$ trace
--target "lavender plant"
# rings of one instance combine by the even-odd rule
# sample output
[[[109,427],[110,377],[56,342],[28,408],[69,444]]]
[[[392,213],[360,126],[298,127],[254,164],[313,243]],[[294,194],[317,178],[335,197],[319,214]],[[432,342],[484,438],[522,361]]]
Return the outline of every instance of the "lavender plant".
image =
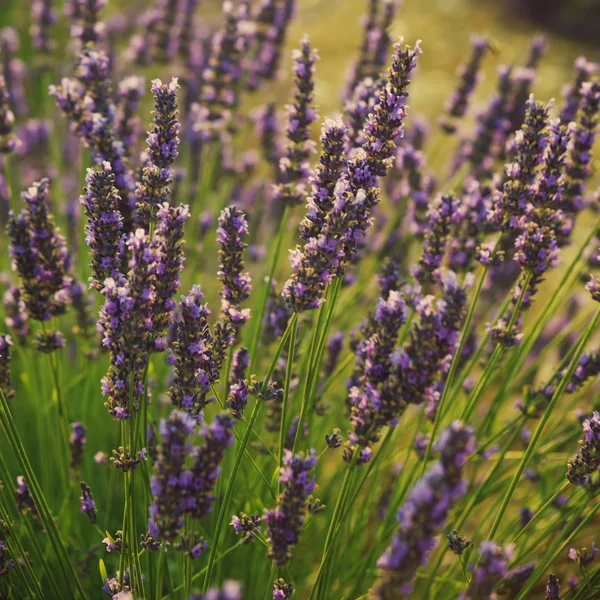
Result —
[[[600,224],[595,156],[600,103],[598,68],[573,45],[509,30],[497,40],[474,33],[468,58],[449,52],[470,34],[448,24],[429,30],[430,12],[419,3],[367,0],[361,30],[339,20],[361,3],[308,5],[294,0],[224,1],[218,7],[196,0],[129,1],[91,0],[35,1],[30,7],[8,0],[0,33],[0,223],[7,228],[0,265],[0,599],[62,598],[136,600],[294,598],[549,599],[593,600],[600,592],[594,533],[598,515],[600,430],[598,326],[600,322]],[[409,27],[424,39],[408,45],[397,35]],[[449,90],[434,87],[455,66],[457,75]],[[560,54],[548,69],[543,55]],[[350,62],[347,76],[336,59]]]

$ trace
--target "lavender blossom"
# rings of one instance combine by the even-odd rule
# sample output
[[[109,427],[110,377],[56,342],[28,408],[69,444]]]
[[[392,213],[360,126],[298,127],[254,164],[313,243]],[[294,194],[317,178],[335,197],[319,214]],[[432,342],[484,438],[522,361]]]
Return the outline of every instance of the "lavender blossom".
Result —
[[[249,366],[249,354],[248,349],[242,346],[233,353],[229,378],[230,384],[234,383],[245,378],[247,370]]]
[[[371,335],[357,346],[354,372],[348,386],[349,390],[348,402],[350,409],[350,418],[353,428],[352,438],[348,443],[345,457],[350,458],[356,443],[365,449],[374,441],[378,441],[379,429],[385,424],[386,415],[382,412],[382,389],[393,368],[392,359],[400,329],[406,320],[406,306],[403,296],[397,291],[391,291],[386,300],[380,299],[377,304],[371,327]],[[358,459],[362,462],[368,460],[369,453]]]
[[[494,598],[493,591],[498,582],[507,574],[507,567],[508,563],[513,557],[514,551],[512,546],[507,546],[504,550],[493,541],[486,541],[481,544],[479,548],[479,559],[476,565],[471,563],[468,568],[472,573],[472,578],[467,591],[460,596],[460,600],[475,599],[487,599],[491,600]]]
[[[482,61],[489,47],[489,43],[485,38],[474,34],[471,38],[471,43],[472,47],[469,62],[460,66],[458,71],[459,79],[459,84],[457,89],[447,101],[446,110],[447,114],[440,119],[440,126],[447,133],[454,133],[456,130],[456,121],[465,115],[467,111],[469,103],[479,79],[479,73]]]
[[[19,46],[19,38],[17,32],[11,27],[4,27],[0,32],[0,48],[1,62],[2,66],[1,71],[5,79],[6,87],[9,97],[9,105],[12,111],[18,116],[22,116],[26,114],[29,108],[25,97],[24,78],[26,72],[26,68],[24,62],[16,56]]]
[[[55,45],[51,38],[50,29],[56,22],[56,15],[52,0],[34,0],[31,10],[34,21],[30,28],[30,33],[32,37],[34,48],[40,52],[46,54],[51,53]]]
[[[231,580],[224,581],[221,589],[215,588],[210,588],[204,595],[194,594],[190,597],[190,600],[242,600],[242,590],[241,585],[238,581]]]
[[[30,318],[41,321],[46,321],[53,317],[64,313],[68,296],[68,288],[70,281],[68,274],[70,263],[65,240],[60,234],[48,209],[48,198],[49,180],[45,178],[30,187],[21,195],[27,206],[16,218],[11,211],[8,227],[9,236],[11,240],[10,251],[14,269],[19,274],[21,295]]]
[[[457,556],[461,556],[466,549],[472,545],[472,541],[460,536],[456,530],[454,530],[449,534],[447,536],[449,549]]]
[[[566,167],[566,181],[563,205],[567,211],[576,213],[583,208],[583,196],[585,185],[591,174],[591,151],[595,138],[598,121],[598,113],[600,106],[600,81],[583,82],[581,89],[582,100],[578,120],[575,125],[569,125],[572,129],[572,138],[569,146]]]
[[[438,276],[438,271],[441,265],[450,232],[451,224],[457,221],[459,217],[457,198],[452,195],[441,195],[428,211],[429,228],[425,232],[425,236],[422,253],[418,265],[413,268],[412,273],[416,280],[421,284],[432,283]]]
[[[81,512],[87,516],[89,520],[92,524],[96,524],[97,520],[96,503],[95,505],[90,487],[86,483],[82,482],[80,484],[82,495],[80,499],[81,501]]]
[[[16,565],[12,559],[8,558],[8,554],[6,544],[2,541],[0,541],[0,579],[7,575]]]
[[[344,110],[348,127],[349,148],[352,149],[360,148],[365,141],[363,131],[365,122],[368,116],[374,110],[382,84],[382,79],[375,80],[370,77],[366,77],[355,85],[352,90],[352,95],[344,102]]]
[[[570,84],[566,84],[563,89],[563,96],[565,99],[565,103],[559,115],[560,121],[566,125],[575,120],[582,101],[582,84],[589,80],[599,71],[599,65],[588,61],[583,55],[574,60],[574,66],[576,73],[574,81]]]
[[[279,141],[280,129],[280,125],[277,113],[277,107],[275,103],[271,102],[255,110],[252,115],[255,130],[258,137],[263,157],[269,164],[276,165],[282,153],[282,150]]]
[[[284,579],[280,578],[275,580],[273,586],[274,584],[273,594],[272,596],[273,600],[285,600],[291,598],[294,588],[292,582],[286,582]]]
[[[76,38],[83,49],[87,43],[95,44],[103,39],[105,29],[104,25],[99,19],[99,13],[106,4],[108,0],[73,0],[73,6],[70,15],[73,22],[71,28],[71,35]]]
[[[116,134],[118,139],[122,141],[124,148],[125,155],[130,159],[141,128],[140,121],[135,112],[144,93],[144,78],[137,76],[129,76],[119,82],[118,89],[118,100],[116,120]]]
[[[179,408],[183,408],[195,416],[200,416],[203,408],[210,401],[206,398],[210,390],[210,385],[217,379],[213,351],[213,338],[209,329],[208,320],[210,313],[206,305],[202,304],[203,296],[198,285],[192,287],[190,296],[182,296],[180,304],[181,313],[176,322],[175,340],[169,350],[168,362],[175,366],[173,380],[168,393],[173,405]]]
[[[496,585],[496,593],[499,595],[507,595],[510,597],[517,597],[522,588],[534,571],[535,569],[535,564],[529,563],[519,567],[518,567],[506,573],[505,577]]]
[[[203,428],[201,434],[204,439],[204,445],[193,450],[192,457],[193,463],[191,469],[190,489],[192,496],[188,510],[190,517],[194,519],[199,519],[212,511],[212,504],[215,497],[212,493],[218,476],[225,452],[233,443],[233,421],[228,413],[219,413],[214,418],[210,425]]]
[[[239,517],[235,515],[233,515],[230,525],[233,527],[236,534],[242,534],[243,539],[246,544],[252,541],[261,530],[261,520],[262,522],[259,512],[249,515],[243,512],[241,512]]]
[[[226,139],[234,121],[234,112],[239,102],[237,90],[242,73],[242,59],[248,47],[248,37],[244,29],[248,8],[247,2],[240,3],[237,7],[229,0],[223,3],[225,21],[223,29],[212,37],[209,61],[203,74],[203,84],[200,96],[200,103],[192,105],[193,127],[204,141]]]
[[[10,335],[0,335],[0,388],[6,400],[14,397],[15,393],[14,389],[12,387],[12,382],[10,368],[11,358],[10,349],[12,345],[12,340]]]
[[[0,154],[7,155],[14,151],[18,147],[19,141],[13,131],[14,119],[14,115],[10,107],[9,102],[10,97],[6,82],[4,75],[0,74]]]
[[[502,151],[505,138],[505,133],[508,128],[508,113],[510,106],[511,95],[513,88],[512,71],[511,67],[503,65],[498,68],[498,80],[496,93],[492,97],[486,109],[481,112],[477,118],[477,122],[474,139],[464,147],[464,154],[473,166],[477,174],[491,175],[494,159]]]
[[[38,510],[30,491],[25,479],[21,474],[16,480],[17,482],[17,487],[15,491],[17,510],[24,516],[31,515],[35,521],[39,521],[39,515]]]
[[[412,590],[412,582],[418,568],[426,563],[429,554],[437,544],[436,533],[445,526],[450,507],[466,492],[467,483],[463,476],[464,463],[474,449],[474,429],[465,426],[459,421],[454,421],[450,427],[442,432],[435,449],[441,453],[440,460],[430,467],[423,477],[411,490],[406,501],[399,510],[397,516],[398,528],[390,546],[382,555],[377,563],[380,570],[380,576],[373,590],[375,598],[406,597]]]
[[[244,272],[243,250],[248,246],[242,239],[248,234],[248,227],[245,213],[233,207],[227,207],[221,213],[219,220],[219,226],[217,230],[217,241],[220,247],[219,252],[219,265],[218,276],[223,284],[221,308],[226,319],[236,328],[241,326],[250,318],[250,309],[239,309],[240,305],[248,298],[251,288],[250,274]]]
[[[276,77],[282,49],[289,24],[294,14],[296,0],[262,0],[257,7],[256,14],[252,16],[256,30],[254,38],[254,44],[255,48],[247,69],[245,85],[250,90],[257,90],[263,80],[272,80]]]
[[[33,344],[36,350],[41,353],[49,354],[65,347],[65,340],[63,334],[57,330],[52,331],[38,331],[34,337]]]
[[[231,411],[232,415],[237,419],[243,419],[244,409],[247,404],[249,393],[248,384],[245,379],[242,379],[232,384],[230,387],[227,399],[227,405]]]
[[[105,280],[110,277],[118,277],[123,267],[123,250],[122,246],[123,220],[119,211],[120,198],[115,184],[115,180],[110,163],[105,161],[100,168],[87,170],[86,181],[86,186],[80,200],[88,218],[88,222],[85,229],[86,235],[86,243],[90,249],[92,275],[90,279],[90,286],[99,291],[103,289]]]
[[[287,142],[280,160],[276,183],[273,194],[275,201],[294,206],[303,202],[307,192],[305,182],[308,176],[309,159],[314,150],[314,143],[310,139],[310,126],[317,119],[317,114],[313,106],[313,93],[314,85],[313,76],[315,68],[315,63],[318,58],[317,51],[311,48],[309,40],[306,36],[302,41],[302,46],[300,50],[295,50],[293,55],[294,63],[293,69],[295,74],[293,103],[287,106],[287,119],[286,132]]]
[[[370,215],[372,208],[380,201],[376,177],[385,175],[392,163],[395,146],[394,140],[401,135],[403,120],[406,114],[405,105],[410,74],[416,65],[416,58],[420,51],[418,42],[414,50],[402,47],[402,39],[396,46],[392,64],[389,71],[388,82],[381,90],[378,103],[364,126],[365,143],[356,158],[349,161],[347,167],[348,173],[340,178],[334,190],[335,201],[327,216],[318,240],[312,238],[302,249],[298,248],[291,253],[290,261],[294,272],[284,287],[283,295],[290,307],[298,313],[322,305],[325,287],[335,275],[341,275],[347,261],[355,254],[360,240],[371,223]]]
[[[102,333],[103,345],[109,350],[111,362],[107,376],[102,381],[102,393],[108,397],[106,404],[111,415],[118,419],[129,419],[133,410],[139,410],[139,398],[144,392],[142,377],[148,358],[153,321],[156,296],[156,283],[157,271],[160,259],[160,253],[141,228],[127,239],[126,245],[131,254],[130,267],[127,278],[121,277],[117,280],[110,278],[106,279],[102,291],[106,300],[100,312],[99,328]],[[134,399],[133,406],[130,405],[130,389],[133,390]]]
[[[514,230],[519,228],[519,218],[526,214],[528,198],[535,192],[534,184],[538,165],[543,163],[545,149],[548,143],[548,107],[535,101],[532,94],[528,100],[525,121],[522,127],[515,135],[515,150],[516,158],[514,162],[507,164],[505,169],[507,178],[503,186],[503,191],[497,195],[491,218],[505,230],[510,229]]]
[[[560,595],[560,590],[559,581],[557,577],[554,573],[550,573],[548,579],[548,583],[546,587],[544,600],[562,600],[562,597]]]
[[[591,418],[585,421],[583,425],[584,438],[580,442],[580,448],[578,453],[568,461],[567,478],[573,485],[581,486],[585,486],[589,484],[591,476],[595,473],[600,466],[600,413],[594,412]]]
[[[71,425],[72,432],[69,440],[71,455],[71,468],[76,469],[80,467],[82,463],[84,450],[87,441],[85,428],[80,422],[73,422]]]
[[[184,514],[193,506],[192,473],[185,468],[186,458],[191,454],[191,444],[188,439],[195,432],[196,422],[184,412],[173,410],[167,421],[162,418],[159,429],[161,439],[154,462],[155,474],[152,478],[151,486],[153,502],[150,508],[150,515],[148,527],[150,535],[165,541],[172,541],[177,538],[183,528]]]
[[[174,298],[176,293],[180,286],[180,275],[183,269],[183,245],[184,225],[191,214],[187,205],[181,205],[175,208],[165,203],[158,206],[156,217],[158,221],[155,234],[155,239],[160,255],[155,286],[154,313],[153,321],[154,325],[155,345],[156,350],[163,350],[167,347],[165,336],[167,328],[172,323],[172,312],[177,304]]]
[[[271,545],[269,556],[277,566],[283,566],[288,563],[292,556],[292,548],[298,543],[300,530],[304,522],[308,497],[315,488],[315,480],[311,473],[318,462],[313,450],[307,457],[303,454],[294,454],[285,448],[284,452],[283,467],[280,474],[279,481],[283,485],[283,490],[279,497],[277,506],[273,509],[265,509],[264,519],[268,529],[268,540]]]
[[[319,163],[315,168],[310,179],[311,191],[307,203],[307,213],[299,227],[300,237],[306,242],[310,242],[313,238],[319,240],[327,215],[332,209],[334,201],[334,190],[337,182],[343,172],[346,163],[345,152],[345,147],[347,143],[346,133],[347,129],[341,120],[326,119],[323,125],[321,137],[322,150],[319,159]]]
[[[173,78],[169,84],[163,84],[160,79],[153,80],[152,87],[155,103],[153,124],[147,135],[147,142],[149,157],[148,163],[143,167],[141,180],[137,185],[136,192],[137,204],[136,202],[137,216],[140,223],[145,226],[156,220],[159,207],[164,203],[168,203],[170,191],[168,187],[173,181],[173,170],[171,166],[180,153],[178,152],[180,123],[176,120],[178,115],[177,94],[180,88],[177,78]]]

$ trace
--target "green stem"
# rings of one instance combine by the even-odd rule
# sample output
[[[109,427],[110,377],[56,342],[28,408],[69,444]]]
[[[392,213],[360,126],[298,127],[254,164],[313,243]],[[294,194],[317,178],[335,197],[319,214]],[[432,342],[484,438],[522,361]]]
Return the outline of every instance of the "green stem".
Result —
[[[209,552],[208,564],[203,586],[203,593],[206,593],[209,586],[214,568],[217,549],[221,532],[236,478],[238,473],[240,464],[259,413],[262,401],[257,399],[254,406],[240,446],[236,454],[232,470],[228,479],[224,497],[219,511]],[[298,318],[298,314],[294,313],[291,317],[285,332],[280,341],[279,345],[273,358],[263,384],[263,393],[266,392],[268,384],[284,346],[296,325]]]
[[[47,533],[66,581],[70,581],[77,594],[84,600],[86,596],[55,523],[40,486],[32,468],[13,419],[5,395],[0,387],[0,419],[2,428],[25,476],[28,484],[33,494],[41,521]]]
[[[286,367],[284,393],[282,408],[279,436],[279,450],[278,454],[279,466],[279,471],[281,472],[283,465],[284,448],[287,428],[287,413],[289,400],[290,386],[294,362],[295,354],[296,337],[298,328],[295,324],[291,332],[289,341],[287,362]]]
[[[572,376],[578,364],[579,359],[583,353],[584,347],[594,331],[600,319],[600,308],[596,313],[589,325],[581,337],[574,357],[566,373],[554,393],[528,445],[526,450],[508,489],[504,497],[489,534],[488,539],[493,539],[498,529],[522,474],[528,463],[556,405]]]

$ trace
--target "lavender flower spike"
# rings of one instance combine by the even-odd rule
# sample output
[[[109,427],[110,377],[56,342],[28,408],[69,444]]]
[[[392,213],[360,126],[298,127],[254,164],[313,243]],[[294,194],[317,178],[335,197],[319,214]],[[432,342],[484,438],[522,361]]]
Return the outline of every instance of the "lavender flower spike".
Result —
[[[157,275],[155,289],[156,295],[154,303],[154,324],[155,346],[156,350],[164,350],[166,343],[165,335],[168,326],[172,321],[172,312],[176,305],[174,297],[180,286],[180,275],[183,269],[183,245],[184,225],[191,214],[187,205],[173,207],[165,203],[158,207],[156,215],[158,223],[154,240],[158,247],[160,258],[157,268]]]
[[[149,159],[142,171],[141,182],[138,182],[136,192],[137,201],[136,205],[138,221],[143,225],[147,225],[155,220],[158,207],[169,200],[169,186],[173,180],[173,170],[171,166],[178,156],[179,135],[180,125],[177,119],[178,115],[177,94],[180,88],[177,78],[173,78],[169,84],[163,84],[159,78],[152,81],[152,91],[155,101],[155,107],[153,113],[154,118],[152,126],[147,135],[147,140]]]
[[[195,417],[201,417],[203,407],[208,403],[207,395],[210,391],[210,386],[216,379],[216,372],[213,355],[213,339],[209,329],[208,320],[210,313],[206,305],[202,303],[203,297],[199,285],[194,285],[189,296],[182,296],[180,304],[181,313],[176,323],[175,339],[169,350],[168,362],[174,366],[173,380],[168,393],[173,405],[186,410]]]
[[[578,111],[581,105],[582,97],[582,87],[583,83],[590,80],[593,75],[597,73],[599,69],[599,65],[588,61],[583,55],[574,60],[574,66],[576,73],[575,79],[572,84],[567,84],[563,89],[563,95],[565,99],[565,104],[559,115],[560,121],[566,125],[575,120]]]
[[[31,11],[34,21],[31,26],[30,31],[35,49],[42,53],[47,54],[51,53],[54,47],[54,43],[50,36],[50,27],[56,23],[56,15],[52,0],[34,0]]]
[[[294,454],[285,448],[284,452],[283,467],[278,481],[283,485],[283,490],[279,497],[276,508],[265,510],[264,520],[268,528],[268,540],[271,544],[269,556],[277,566],[283,566],[288,563],[292,556],[291,549],[298,543],[300,530],[304,520],[308,497],[315,488],[315,480],[311,473],[316,465],[317,459],[313,451],[307,456],[300,454]]]
[[[89,520],[92,524],[96,524],[97,520],[96,503],[95,505],[90,487],[86,483],[82,482],[80,484],[82,495],[80,499],[81,501],[81,512],[87,516]]]
[[[122,268],[122,254],[121,241],[123,229],[123,220],[119,210],[120,199],[115,184],[115,180],[110,163],[105,161],[100,168],[87,170],[86,181],[86,186],[80,200],[88,218],[88,222],[85,229],[86,235],[86,243],[90,249],[92,275],[90,279],[90,286],[99,291],[104,287],[104,281],[109,277],[117,277]]]
[[[191,487],[191,472],[185,468],[185,462],[191,451],[191,443],[187,440],[195,432],[196,422],[186,413],[174,410],[167,420],[162,419],[160,424],[159,431],[161,439],[155,459],[155,474],[152,478],[151,487],[153,502],[150,508],[150,516],[148,528],[150,535],[165,541],[172,541],[177,538],[183,526],[184,516],[193,499],[193,493]]]
[[[217,241],[220,245],[219,254],[219,268],[218,275],[223,284],[221,308],[226,319],[236,328],[244,324],[250,318],[250,309],[239,309],[240,305],[248,298],[251,288],[250,274],[244,272],[243,250],[248,246],[242,239],[248,234],[248,227],[245,213],[234,207],[227,207],[221,212],[217,234]]]
[[[192,519],[200,519],[212,510],[212,503],[214,499],[213,490],[226,450],[233,444],[233,420],[228,413],[219,413],[214,418],[210,425],[204,428],[201,433],[205,443],[200,448],[196,448],[193,453],[193,464],[191,468],[191,475],[190,488],[192,495],[188,512]]]
[[[586,486],[590,481],[590,477],[597,471],[600,466],[600,413],[594,412],[591,418],[585,421],[583,425],[584,438],[580,442],[580,448],[578,453],[568,461],[567,478],[572,484],[579,486]]]
[[[15,135],[13,130],[14,120],[14,115],[9,104],[9,93],[4,75],[0,74],[0,154],[8,155],[18,147],[19,141]]]
[[[412,582],[418,568],[426,563],[429,552],[437,545],[437,532],[445,526],[448,513],[453,504],[466,492],[466,481],[463,477],[463,467],[468,456],[474,449],[474,429],[465,426],[459,421],[454,421],[447,429],[442,432],[435,448],[441,453],[440,460],[430,467],[423,477],[408,494],[407,500],[399,510],[397,516],[399,526],[391,544],[379,559],[380,577],[375,586],[373,597],[384,600],[408,595],[412,590]]]
[[[15,393],[12,388],[12,384],[10,368],[11,359],[10,350],[12,343],[10,335],[0,335],[0,389],[4,395],[5,399],[9,399],[13,397]]]
[[[564,209],[570,212],[579,212],[583,207],[583,197],[585,185],[591,174],[591,151],[595,139],[598,123],[600,104],[600,81],[594,80],[582,84],[581,89],[582,101],[577,122],[570,126],[572,130],[572,138],[569,146],[566,167],[566,183],[564,193]]]
[[[318,56],[316,51],[311,48],[309,40],[306,36],[302,41],[302,49],[294,51],[294,71],[295,75],[293,104],[286,106],[288,116],[286,129],[287,143],[284,150],[284,156],[280,159],[277,183],[274,188],[274,199],[290,206],[301,204],[306,194],[306,187],[305,182],[308,176],[309,162],[310,155],[314,152],[314,144],[310,139],[310,126],[318,116],[312,105],[314,84],[313,80],[314,66]]]
[[[562,600],[560,594],[560,590],[559,581],[557,577],[554,573],[550,573],[548,579],[548,583],[546,587],[544,600]]]
[[[324,225],[326,217],[333,206],[334,200],[334,189],[346,165],[345,148],[347,144],[347,129],[341,119],[325,119],[322,129],[321,140],[322,149],[319,159],[319,164],[315,167],[314,172],[310,179],[311,191],[307,204],[307,213],[299,227],[300,236],[305,242],[309,242],[312,238],[318,238]]]
[[[514,552],[513,547],[510,545],[503,549],[492,541],[487,541],[482,543],[479,549],[480,556],[476,567],[474,564],[469,565],[469,569],[472,573],[472,579],[467,591],[458,598],[461,600],[481,600],[494,598],[493,591],[498,582],[507,574],[507,566],[509,561],[513,558]]]
[[[473,35],[471,39],[472,49],[469,62],[460,67],[458,73],[460,81],[457,89],[448,100],[446,108],[448,114],[440,119],[440,125],[443,130],[448,133],[454,133],[456,130],[456,121],[465,115],[471,97],[479,80],[479,72],[482,60],[489,47],[489,42],[484,38],[478,35]]]
[[[71,453],[71,467],[74,469],[78,468],[82,463],[84,450],[87,441],[85,428],[80,422],[73,422],[71,425],[72,432],[69,440]]]

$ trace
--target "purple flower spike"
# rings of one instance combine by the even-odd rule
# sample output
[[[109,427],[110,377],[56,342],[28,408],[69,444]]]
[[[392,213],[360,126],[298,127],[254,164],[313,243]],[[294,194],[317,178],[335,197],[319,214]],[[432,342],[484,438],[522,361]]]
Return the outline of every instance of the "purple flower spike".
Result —
[[[438,275],[438,270],[441,266],[450,232],[451,225],[461,217],[458,210],[459,204],[457,198],[452,195],[442,195],[431,207],[427,213],[429,226],[425,233],[422,255],[417,266],[413,268],[412,274],[419,283],[424,284],[434,282]]]
[[[459,79],[459,84],[457,89],[448,99],[446,107],[447,115],[440,119],[440,125],[443,130],[448,133],[454,133],[456,130],[456,121],[466,114],[471,97],[480,78],[479,72],[482,61],[489,47],[489,42],[484,38],[478,35],[472,35],[471,42],[472,47],[469,62],[460,66],[458,71]]]
[[[177,97],[180,87],[177,79],[173,78],[169,84],[163,84],[159,78],[152,81],[152,92],[154,96],[155,106],[153,113],[153,123],[146,138],[149,159],[142,171],[141,181],[137,183],[136,194],[137,200],[136,205],[138,222],[146,227],[157,219],[157,213],[161,205],[169,202],[170,191],[168,186],[173,183],[173,170],[171,166],[178,156],[179,136],[180,125],[177,119],[179,111],[177,101]]]
[[[200,519],[211,511],[214,498],[213,491],[226,450],[233,444],[233,429],[234,421],[228,413],[219,413],[214,418],[211,424],[202,430],[201,434],[204,439],[204,445],[193,450],[193,462],[190,472],[190,491],[192,495],[187,511],[192,519]]]
[[[314,143],[310,138],[310,126],[317,119],[317,114],[313,106],[313,96],[315,63],[318,57],[316,50],[311,48],[309,40],[306,36],[302,41],[302,49],[294,51],[294,71],[295,75],[293,104],[287,106],[287,121],[286,132],[287,142],[280,160],[277,182],[274,188],[274,200],[293,206],[303,203],[307,192],[305,182],[308,177],[309,159],[314,150]]]
[[[486,541],[481,544],[479,548],[479,558],[476,567],[473,563],[468,566],[472,574],[472,579],[467,591],[460,596],[460,600],[493,599],[493,590],[498,583],[507,573],[507,567],[510,560],[512,560],[514,553],[513,547],[510,545],[503,549],[492,541]]]
[[[172,323],[172,312],[176,305],[175,295],[180,286],[180,275],[183,269],[184,256],[183,249],[184,226],[190,215],[188,205],[173,207],[166,203],[157,207],[156,215],[158,222],[155,233],[155,240],[160,256],[156,270],[157,275],[155,288],[156,294],[154,304],[154,333],[157,340],[162,340],[166,333],[167,327]],[[161,349],[160,342],[156,345],[156,349]]]
[[[450,427],[442,432],[436,446],[441,455],[440,460],[431,466],[420,481],[410,491],[406,502],[402,505],[397,514],[398,528],[390,546],[382,555],[377,563],[380,570],[380,576],[374,587],[374,597],[381,599],[404,597],[412,591],[412,582],[418,568],[425,564],[429,554],[436,547],[438,531],[445,527],[448,514],[453,505],[466,491],[467,483],[463,476],[463,467],[467,457],[474,451],[474,429],[464,426],[460,421],[454,421]]]
[[[191,454],[191,443],[187,440],[195,431],[197,422],[184,412],[174,410],[167,420],[161,420],[159,431],[161,440],[158,448],[154,464],[155,474],[152,478],[151,487],[153,502],[150,507],[148,528],[150,535],[165,541],[172,541],[176,539],[183,528],[184,516],[188,510],[194,494],[191,485],[192,481],[191,474],[185,467],[186,458]]]
[[[562,600],[562,597],[560,595],[560,589],[558,577],[554,573],[550,573],[548,579],[548,583],[546,587],[544,600]]]
[[[578,453],[568,461],[567,478],[572,484],[579,486],[585,486],[589,484],[591,476],[597,471],[600,466],[600,416],[598,412],[594,412],[591,418],[587,420],[583,423],[583,428],[584,436],[580,443],[580,448]]]
[[[51,37],[50,29],[56,22],[56,14],[52,0],[34,0],[31,10],[33,19],[33,22],[30,28],[30,32],[32,37],[34,48],[41,53],[46,54],[50,54],[54,48],[54,43]]]
[[[11,371],[10,370],[11,356],[10,351],[12,344],[12,338],[8,335],[0,335],[0,388],[6,400],[11,398],[16,394],[12,387]]]
[[[30,318],[41,321],[48,321],[53,317],[64,313],[69,296],[68,290],[71,282],[69,275],[70,262],[65,239],[61,236],[58,228],[54,226],[54,220],[48,209],[49,180],[45,178],[31,186],[21,195],[27,207],[16,217],[11,213],[9,217],[8,232],[11,241],[10,250],[13,268],[19,274],[21,295]]]
[[[213,352],[213,338],[209,329],[208,320],[210,313],[206,305],[202,303],[203,296],[198,285],[192,288],[190,295],[181,297],[180,307],[181,313],[177,320],[175,330],[175,339],[169,351],[168,362],[174,366],[173,380],[168,393],[174,406],[186,410],[195,417],[201,417],[202,410],[209,401],[210,386],[218,376],[218,371],[215,367]]]
[[[115,184],[115,180],[110,163],[104,162],[100,168],[87,170],[86,181],[86,186],[80,200],[88,218],[88,222],[85,229],[86,235],[86,243],[90,249],[92,275],[90,279],[90,285],[97,290],[102,290],[105,280],[109,277],[118,277],[123,268],[121,240],[123,229],[123,220],[118,209],[120,200]]]
[[[14,120],[14,116],[9,103],[10,98],[9,93],[4,75],[0,74],[0,154],[6,155],[16,150],[19,144],[19,140],[15,135],[13,130]]]
[[[73,422],[71,425],[72,432],[70,437],[71,463],[71,468],[76,469],[82,464],[84,450],[87,441],[85,428],[80,422]]]
[[[277,566],[283,566],[288,563],[292,556],[292,548],[298,543],[300,530],[303,524],[307,505],[307,498],[315,488],[315,479],[311,474],[318,461],[312,450],[309,455],[295,454],[286,449],[284,453],[283,467],[280,474],[279,481],[283,486],[283,490],[274,509],[265,509],[264,519],[268,529],[268,540],[271,544],[269,556]]]
[[[585,185],[591,174],[591,151],[595,139],[598,122],[598,113],[600,106],[600,82],[595,80],[582,83],[581,89],[582,100],[577,122],[570,125],[572,136],[569,146],[566,164],[566,183],[564,193],[564,208],[569,212],[579,212],[583,207],[583,197]]]
[[[251,288],[250,274],[244,272],[243,250],[248,246],[243,240],[248,234],[248,227],[245,213],[234,207],[228,207],[223,210],[219,218],[219,225],[217,231],[217,241],[220,247],[219,252],[219,269],[217,274],[223,285],[221,306],[224,316],[235,329],[241,326],[250,318],[250,309],[239,309],[240,305],[248,298]]]
[[[86,515],[89,520],[92,524],[96,524],[97,520],[96,504],[95,504],[90,487],[86,483],[82,482],[80,484],[82,495],[80,499],[81,503],[81,512]]]
[[[575,120],[578,111],[581,105],[582,99],[582,84],[590,80],[600,69],[598,64],[588,61],[583,55],[574,60],[575,78],[572,84],[567,84],[563,89],[563,95],[565,99],[565,104],[562,109],[559,116],[561,122],[566,125]]]

